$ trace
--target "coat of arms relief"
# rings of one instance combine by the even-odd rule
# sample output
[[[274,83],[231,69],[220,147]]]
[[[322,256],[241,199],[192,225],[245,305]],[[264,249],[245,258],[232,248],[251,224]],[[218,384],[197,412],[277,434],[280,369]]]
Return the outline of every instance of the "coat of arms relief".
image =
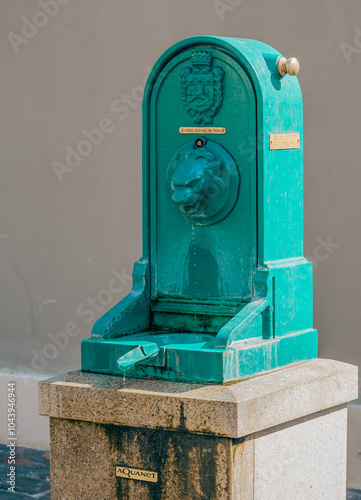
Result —
[[[194,123],[199,124],[203,122],[206,124],[212,124],[214,116],[222,103],[223,97],[223,83],[224,71],[222,67],[218,66],[212,67],[212,54],[208,51],[199,51],[192,52],[192,67],[183,68],[181,72],[181,79],[182,97],[185,107],[189,114],[193,117]]]

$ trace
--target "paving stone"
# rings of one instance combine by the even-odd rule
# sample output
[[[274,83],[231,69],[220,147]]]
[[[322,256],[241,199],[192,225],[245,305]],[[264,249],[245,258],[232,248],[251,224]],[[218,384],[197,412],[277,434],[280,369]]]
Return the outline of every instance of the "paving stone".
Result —
[[[17,462],[16,467],[16,479],[21,478],[19,477],[28,478],[34,480],[47,481],[49,484],[50,478],[50,473],[49,468],[41,468],[39,467],[29,468],[29,466],[23,466]],[[0,489],[7,489],[8,485],[6,481],[7,481],[7,475],[9,471],[8,465],[4,466],[0,466]]]
[[[40,493],[44,493],[50,489],[50,482],[45,480],[39,480],[25,477],[21,477],[21,471],[18,472],[16,479],[16,491],[20,493],[27,493],[31,495],[36,495]]]
[[[347,492],[347,500],[361,500],[361,490],[349,489]]]
[[[50,473],[49,452],[45,450],[38,450],[30,448],[20,447],[16,447],[16,493],[7,491],[8,486],[7,482],[9,469],[8,459],[9,453],[9,448],[4,444],[0,444],[0,499],[5,499],[12,498],[13,500],[18,499],[40,498],[44,500],[50,499]]]
[[[15,492],[15,493],[2,490],[0,490],[0,499],[3,500],[28,500],[35,497],[33,497],[25,494]]]

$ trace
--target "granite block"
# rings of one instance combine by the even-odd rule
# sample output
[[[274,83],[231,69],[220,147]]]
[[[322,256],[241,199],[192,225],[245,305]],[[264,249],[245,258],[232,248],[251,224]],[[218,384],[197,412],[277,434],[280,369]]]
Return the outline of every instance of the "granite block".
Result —
[[[273,429],[254,434],[254,498],[258,500],[341,500],[346,498],[346,453],[347,431],[347,407],[338,407],[338,409],[327,410],[314,416],[306,417],[290,424],[284,424]]]
[[[51,418],[51,429],[50,433],[52,454],[51,481],[52,496],[57,499],[67,500],[90,499],[105,500],[118,499],[160,500],[179,499],[185,500],[204,499],[224,500],[228,499],[247,500],[251,499],[253,484],[252,476],[248,474],[246,463],[251,464],[253,447],[248,438],[235,442],[231,439],[169,431],[135,428]],[[137,480],[115,477],[115,465],[120,465],[158,472],[159,480],[156,484]]]
[[[316,359],[250,379],[227,385],[202,385],[142,379],[127,379],[124,384],[122,377],[89,373],[78,371],[65,374],[39,383],[39,414],[52,417],[119,425],[207,434],[236,438],[243,436],[345,403],[357,397],[357,367],[332,360]]]
[[[39,384],[39,406],[41,414],[50,416],[51,456],[51,484],[52,498],[62,500],[110,500],[114,499],[145,500],[287,500],[343,500],[346,494],[346,403],[357,397],[357,367],[330,360],[317,359],[247,380],[227,385],[202,385],[141,379],[127,379],[124,383],[121,377],[80,372],[71,372]],[[158,473],[157,483],[116,476],[116,465]]]

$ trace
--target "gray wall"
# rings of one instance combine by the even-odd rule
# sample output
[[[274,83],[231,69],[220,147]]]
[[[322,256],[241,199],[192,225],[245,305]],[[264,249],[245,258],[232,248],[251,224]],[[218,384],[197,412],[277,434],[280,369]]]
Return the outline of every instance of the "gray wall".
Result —
[[[0,7],[1,107],[0,142],[1,167],[0,262],[0,371],[45,376],[78,368],[80,364],[80,340],[89,336],[93,320],[118,301],[131,289],[129,277],[133,263],[141,254],[141,124],[140,87],[154,62],[169,45],[189,36],[207,34],[259,39],[274,46],[286,56],[297,56],[301,62],[300,81],[304,94],[305,143],[305,255],[316,263],[314,277],[315,324],[320,334],[320,356],[361,364],[360,335],[361,314],[359,284],[361,273],[360,253],[361,239],[360,118],[361,36],[355,36],[355,27],[361,27],[361,7],[358,0],[306,0],[300,1],[270,0],[139,0],[134,2],[117,0],[63,0],[52,7],[51,17],[44,17],[38,0],[2,0]],[[107,130],[101,142],[72,170],[56,175],[53,162],[65,164],[66,147],[76,148],[84,138],[82,131],[97,128],[101,125]],[[132,94],[128,116],[121,120],[114,110],[118,98]],[[32,31],[27,20],[44,25]],[[123,276],[121,282],[112,280],[117,272]],[[117,293],[109,291],[109,284],[118,286]]]

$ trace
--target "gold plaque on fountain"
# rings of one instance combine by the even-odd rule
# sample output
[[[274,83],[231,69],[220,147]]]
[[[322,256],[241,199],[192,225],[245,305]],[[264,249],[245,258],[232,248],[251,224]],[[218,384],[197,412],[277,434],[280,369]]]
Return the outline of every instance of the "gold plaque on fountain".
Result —
[[[124,466],[116,466],[116,476],[118,477],[130,479],[150,482],[157,483],[158,481],[158,473],[154,471],[150,471]]]
[[[180,127],[178,131],[182,134],[225,134],[226,132],[226,128],[224,127]]]
[[[285,133],[283,134],[270,134],[270,142],[269,146],[270,150],[294,149],[300,149],[300,133]]]

